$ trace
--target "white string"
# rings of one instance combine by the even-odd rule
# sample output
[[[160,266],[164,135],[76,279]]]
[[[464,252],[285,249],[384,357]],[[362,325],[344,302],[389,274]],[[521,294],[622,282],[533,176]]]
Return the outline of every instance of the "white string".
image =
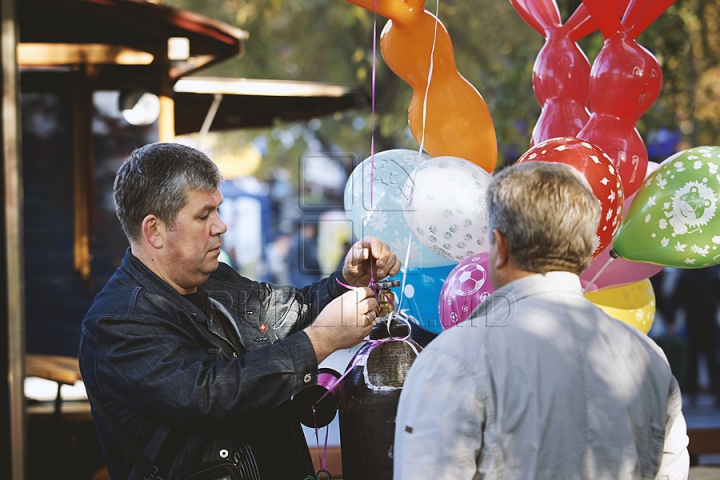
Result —
[[[422,127],[420,143],[418,153],[418,160],[422,159],[422,153],[424,149],[425,134],[427,118],[427,107],[430,84],[433,76],[434,64],[434,54],[436,45],[439,20],[439,0],[436,0],[435,18],[434,33],[431,51],[428,75],[423,102],[422,123]],[[409,264],[409,259],[412,243],[412,233],[408,238],[408,245],[405,258],[403,265],[403,274],[401,286],[401,296],[395,310],[395,315],[399,314],[404,296]],[[410,193],[411,197],[409,203],[412,207],[415,188],[414,187],[415,180],[414,176],[411,180],[412,191]],[[410,322],[407,323],[410,327]]]
[[[436,0],[436,7],[434,33],[431,51],[428,75],[423,101],[422,120],[422,128],[419,148],[418,153],[418,164],[420,162],[424,148],[425,134],[427,118],[427,107],[430,84],[433,76],[434,64],[434,54],[436,45],[439,20],[439,0]],[[387,331],[390,336],[390,322],[392,318],[402,319],[408,326],[409,333],[413,328],[406,314],[400,310],[404,298],[405,288],[406,287],[410,253],[412,245],[412,233],[408,238],[408,243],[402,270],[402,276],[400,296],[394,311],[387,317]],[[413,176],[410,183],[412,190],[410,194],[409,206],[413,206],[414,188],[415,177]],[[410,337],[410,332],[408,335],[404,340]]]
[[[397,315],[400,311],[400,307],[403,301],[407,276],[408,265],[411,248],[412,242],[411,235],[408,239],[408,245],[402,269],[402,274],[401,289],[400,298],[396,306],[395,311]]]
[[[420,156],[424,148],[425,135],[427,116],[427,106],[430,84],[432,79],[434,67],[434,54],[436,45],[438,25],[439,23],[439,0],[436,0],[435,20],[433,41],[431,51],[430,62],[423,104],[422,127],[419,155]]]
[[[583,294],[585,294],[590,287],[593,284],[616,257],[617,256],[613,256],[614,251],[610,251],[610,256],[607,261],[586,286],[583,290]]]

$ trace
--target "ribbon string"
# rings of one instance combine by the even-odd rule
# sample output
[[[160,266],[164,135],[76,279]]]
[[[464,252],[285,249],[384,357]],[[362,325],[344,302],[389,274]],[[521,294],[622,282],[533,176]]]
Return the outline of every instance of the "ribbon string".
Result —
[[[587,293],[588,290],[612,262],[614,260],[617,258],[617,254],[612,250],[610,250],[610,255],[607,261],[595,275],[592,279],[586,286],[583,290],[583,294]]]
[[[408,341],[412,330],[412,323],[405,312],[400,309],[404,295],[412,243],[412,239],[408,237],[408,244],[403,265],[402,273],[401,294],[399,302],[394,303],[394,297],[389,299],[394,309],[386,318],[387,338],[378,340],[366,340],[365,344],[371,346],[361,355],[356,355],[351,364],[341,376],[331,383],[323,381],[326,392],[312,405],[313,421],[315,422],[315,408],[325,397],[333,392],[344,378],[362,361],[364,361],[375,348],[389,341],[401,341],[410,346],[417,356],[419,353],[413,343]],[[374,205],[374,181],[375,165],[374,161],[375,147],[376,78],[377,66],[377,12],[378,0],[375,0],[374,9],[371,87],[371,107],[370,178],[370,217],[372,216]],[[433,76],[434,64],[434,58],[439,20],[439,0],[436,0],[436,8],[434,33],[430,57],[430,62],[427,81],[423,103],[422,130],[419,146],[418,155],[420,158],[424,147],[427,116],[427,106],[430,84]],[[404,337],[393,337],[390,329],[393,318],[406,324],[408,328],[408,334]],[[328,427],[326,426],[326,432],[320,472],[327,473],[325,469],[326,465],[328,441]],[[379,294],[371,261],[370,268],[370,281],[368,286],[375,292],[376,298],[380,303]],[[356,287],[346,284],[336,278],[337,283],[349,289],[355,289]],[[315,423],[315,434],[317,444],[319,449],[319,437],[318,428]],[[372,223],[369,223],[369,236],[372,236]],[[317,383],[321,384],[320,374]],[[410,195],[415,195],[413,189]]]

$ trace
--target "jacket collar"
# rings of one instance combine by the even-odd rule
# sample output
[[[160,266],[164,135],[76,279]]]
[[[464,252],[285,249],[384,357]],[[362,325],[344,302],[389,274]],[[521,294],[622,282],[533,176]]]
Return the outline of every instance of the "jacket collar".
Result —
[[[511,296],[517,300],[526,297],[547,292],[563,292],[576,293],[582,296],[582,288],[579,276],[573,273],[564,271],[555,271],[544,274],[534,274],[511,282],[496,291],[496,294],[500,292],[505,295]]]
[[[143,262],[133,255],[129,247],[126,251],[121,264],[123,268],[138,284],[152,292],[161,294],[173,302],[180,308],[186,311],[199,320],[206,320],[204,312],[188,300],[148,268]]]

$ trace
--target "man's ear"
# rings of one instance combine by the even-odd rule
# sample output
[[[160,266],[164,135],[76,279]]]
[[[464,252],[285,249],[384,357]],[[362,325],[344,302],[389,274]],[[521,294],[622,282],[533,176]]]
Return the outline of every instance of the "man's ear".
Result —
[[[497,229],[493,229],[493,233],[494,241],[496,245],[495,267],[498,271],[508,266],[510,258],[508,244],[506,239],[504,235]]]
[[[162,247],[164,243],[165,226],[164,222],[154,215],[150,214],[143,219],[142,226],[142,234],[148,244],[157,249]]]

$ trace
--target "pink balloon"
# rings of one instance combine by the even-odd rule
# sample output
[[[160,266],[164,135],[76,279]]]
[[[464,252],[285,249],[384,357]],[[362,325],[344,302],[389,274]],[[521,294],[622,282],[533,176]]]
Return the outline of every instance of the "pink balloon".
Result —
[[[629,261],[619,257],[611,261],[610,252],[609,247],[601,253],[580,276],[581,282],[584,288],[591,292],[608,288],[622,286],[642,281],[660,272],[664,267],[660,265]],[[607,263],[607,266],[598,277],[597,274]],[[597,279],[593,280],[597,275]]]
[[[580,275],[582,286],[591,292],[608,288],[626,285],[638,282],[648,278],[660,272],[664,267],[660,265],[629,261],[619,257],[611,259],[610,253],[612,245],[600,253],[590,264],[588,268]],[[652,162],[648,162],[647,176],[659,168],[659,164]],[[628,211],[635,197],[635,193],[625,200],[624,212]]]
[[[489,278],[489,255],[486,251],[465,259],[453,268],[447,278],[441,290],[439,306],[439,317],[444,331],[466,320],[477,306],[481,304],[494,291]]]

